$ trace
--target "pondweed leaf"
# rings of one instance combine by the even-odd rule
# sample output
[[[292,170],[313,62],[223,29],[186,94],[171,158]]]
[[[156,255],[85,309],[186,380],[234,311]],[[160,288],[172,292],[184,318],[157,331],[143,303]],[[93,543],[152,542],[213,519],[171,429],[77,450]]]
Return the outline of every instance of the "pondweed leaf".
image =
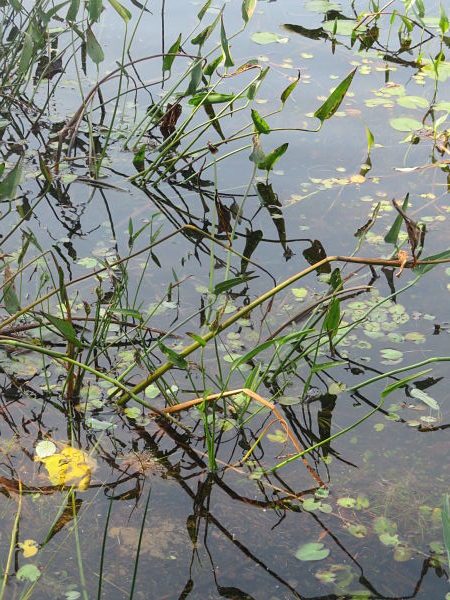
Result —
[[[193,45],[197,45],[201,47],[209,37],[215,28],[222,14],[222,11],[220,11],[215,20],[210,25],[205,28],[194,38],[190,41]]]
[[[448,560],[449,567],[450,569],[450,512],[449,495],[445,494],[443,497],[442,510],[441,514],[443,534],[444,542]]]
[[[264,159],[257,165],[259,169],[262,169],[268,172],[270,171],[278,160],[286,151],[288,147],[289,143],[285,143],[280,146],[264,157]]]
[[[398,235],[399,235],[403,221],[402,215],[398,214],[393,224],[388,232],[384,238],[384,242],[392,244],[397,244]],[[402,206],[402,210],[406,211],[408,204],[409,197],[409,193],[407,193],[403,202]]]
[[[266,134],[270,133],[270,128],[266,121],[263,119],[255,109],[251,109],[251,116],[255,127],[258,133],[262,134]]]
[[[405,132],[413,132],[422,129],[422,123],[415,119],[408,117],[400,117],[398,118],[394,118],[389,121],[392,128],[398,131]]]
[[[99,20],[101,13],[103,9],[102,2],[102,0],[89,0],[88,5],[88,13],[90,22],[94,22]]]
[[[276,33],[268,32],[256,32],[251,35],[252,41],[256,43],[261,45],[265,45],[273,43],[285,43],[288,41],[288,37],[283,37]]]
[[[189,104],[196,106],[202,103],[207,104],[218,104],[223,103],[230,102],[234,101],[237,97],[233,94],[226,94],[214,92],[209,93],[205,92],[197,94],[189,100]]]
[[[34,45],[31,35],[27,32],[24,33],[22,51],[18,65],[18,69],[19,73],[24,74],[26,73],[30,64],[33,55],[33,51]]]
[[[321,107],[314,113],[314,117],[318,118],[321,122],[321,126],[323,125],[324,121],[333,116],[338,109],[350,86],[357,69],[355,67],[347,76],[333,91],[331,94]]]
[[[223,15],[221,15],[221,43],[222,51],[224,58],[224,67],[230,67],[234,65],[234,61],[232,59],[230,52],[228,41],[225,30],[223,20]]]
[[[130,20],[132,15],[131,14],[118,0],[108,0],[111,5],[126,23]]]
[[[330,550],[325,547],[323,543],[314,542],[310,542],[300,546],[295,555],[298,560],[305,561],[316,561],[321,560],[325,558],[330,554]]]
[[[179,52],[182,36],[181,32],[176,40],[169,49],[167,54],[163,58],[163,71],[170,71],[172,65],[175,58],[174,54],[176,54]]]
[[[433,410],[440,410],[440,406],[436,400],[423,391],[417,388],[412,388],[410,391],[410,395],[415,398],[423,402]]]
[[[21,181],[22,169],[22,164],[23,160],[19,158],[19,160],[15,166],[8,174],[0,184],[0,199],[6,199],[11,200],[15,199],[17,187]],[[3,172],[4,168],[1,170]]]
[[[256,0],[243,0],[242,5],[242,17],[246,25],[252,16],[256,6]]]
[[[297,79],[287,86],[280,96],[280,100],[281,100],[283,106],[290,95],[297,85],[300,80],[301,76],[301,74],[299,70],[298,73]]]
[[[446,259],[450,258],[450,248],[440,253],[433,255],[425,257],[421,260],[435,260]],[[430,264],[426,265],[418,265],[412,270],[416,273],[422,275],[426,273],[437,266],[436,264]]]
[[[66,20],[70,22],[75,21],[77,16],[80,4],[80,0],[71,0],[71,3],[69,7],[68,11],[66,15]]]
[[[90,27],[88,27],[86,31],[86,46],[87,54],[96,65],[100,64],[104,59],[104,54],[102,49]]]
[[[76,335],[75,330],[73,326],[70,322],[60,318],[47,313],[42,313],[45,317],[63,336],[67,341],[73,344],[78,347],[82,347],[82,344]]]
[[[197,15],[198,20],[201,21],[209,8],[211,4],[212,0],[207,0],[200,10]]]

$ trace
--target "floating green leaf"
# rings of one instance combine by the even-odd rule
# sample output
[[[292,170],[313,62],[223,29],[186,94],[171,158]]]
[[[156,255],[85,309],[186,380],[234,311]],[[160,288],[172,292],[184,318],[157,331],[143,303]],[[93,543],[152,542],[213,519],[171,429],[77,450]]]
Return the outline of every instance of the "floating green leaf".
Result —
[[[25,564],[20,567],[16,574],[17,581],[26,581],[33,582],[37,581],[41,574],[39,569],[36,565],[28,563],[30,564]]]
[[[419,108],[426,108],[429,106],[429,102],[425,98],[418,96],[401,96],[397,98],[397,103],[402,107],[414,109]]]
[[[256,32],[251,35],[251,40],[256,43],[260,45],[265,45],[273,43],[286,43],[288,40],[288,38],[280,36],[279,34],[270,32]]]
[[[176,367],[183,369],[187,369],[188,365],[187,361],[181,356],[173,350],[164,345],[161,341],[158,340],[158,345],[161,350]]]
[[[398,131],[405,132],[411,132],[420,130],[422,127],[422,123],[415,119],[408,117],[401,117],[397,118],[390,119],[389,123],[392,128]]]
[[[423,402],[433,410],[440,410],[440,406],[436,400],[423,391],[417,388],[412,388],[410,391],[410,395],[415,398]]]
[[[320,108],[315,111],[314,116],[321,121],[321,126],[323,125],[324,121],[333,116],[338,109],[350,86],[357,69],[353,69],[342,82],[336,87],[328,98]]]
[[[314,542],[310,542],[300,546],[295,555],[298,560],[305,561],[316,561],[321,560],[325,558],[330,554],[330,550],[325,547],[323,543]]]

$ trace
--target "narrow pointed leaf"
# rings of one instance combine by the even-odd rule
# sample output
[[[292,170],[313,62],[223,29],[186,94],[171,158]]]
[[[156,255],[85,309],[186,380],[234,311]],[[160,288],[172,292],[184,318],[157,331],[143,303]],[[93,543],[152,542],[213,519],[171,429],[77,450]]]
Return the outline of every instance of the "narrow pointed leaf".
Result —
[[[20,159],[16,165],[8,174],[0,184],[0,199],[4,199],[13,200],[16,195],[16,191],[21,179],[22,169],[22,159]]]
[[[338,109],[341,104],[343,99],[351,84],[357,69],[355,68],[334,90],[324,103],[314,114],[315,117],[320,120],[322,125],[324,121],[332,117]]]
[[[118,0],[108,0],[111,5],[126,23],[130,20],[132,15],[131,14]]]
[[[187,369],[188,365],[187,361],[181,356],[173,350],[164,345],[162,342],[158,341],[158,345],[161,350],[174,365],[182,369]]]
[[[89,18],[90,22],[95,22],[99,20],[103,8],[102,4],[102,0],[89,0],[88,5],[88,10]]]
[[[78,13],[80,4],[80,0],[72,0],[66,16],[66,20],[69,21],[75,21]]]
[[[449,249],[437,254],[425,257],[420,260],[431,260],[450,259],[450,249]],[[430,264],[426,265],[418,265],[412,270],[416,273],[421,275],[429,271],[437,266],[436,264]]]
[[[252,16],[256,6],[256,0],[243,0],[242,5],[242,17],[246,25]]]
[[[44,315],[49,322],[62,334],[65,339],[78,347],[82,347],[82,344],[76,335],[75,330],[70,322],[60,318],[54,316],[50,314],[44,313]]]
[[[393,224],[388,232],[384,238],[384,242],[396,245],[397,241],[398,237],[403,221],[402,215],[398,214]],[[407,193],[403,202],[402,207],[403,211],[406,211],[408,204],[409,197],[409,193]]]
[[[280,146],[267,155],[265,156],[264,160],[258,163],[258,168],[268,171],[270,171],[278,160],[286,151],[288,147],[288,143],[285,143]]]
[[[87,53],[93,62],[97,65],[104,60],[104,54],[102,49],[90,27],[86,31],[86,45]]]
[[[287,99],[295,88],[300,80],[301,76],[301,74],[299,70],[298,73],[297,79],[285,88],[280,97],[283,107]]]
[[[31,36],[27,31],[24,35],[24,40],[21,54],[18,66],[18,70],[20,74],[25,74],[29,67],[32,57],[34,44]]]
[[[172,45],[169,49],[167,54],[163,58],[163,71],[170,71],[172,65],[175,58],[174,54],[178,54],[181,42],[182,34],[180,33],[176,41]]]
[[[201,80],[202,74],[202,64],[200,61],[196,63],[191,72],[191,77],[186,94],[187,96],[194,95]]]
[[[197,15],[199,21],[201,21],[209,8],[212,0],[207,0],[200,10]]]
[[[221,17],[221,45],[224,58],[224,67],[230,67],[234,65],[234,61],[233,61],[230,53],[228,41],[224,27],[223,18],[223,14]]]
[[[270,128],[266,121],[262,118],[256,110],[252,109],[251,112],[252,119],[256,129],[258,133],[267,134],[270,132]]]

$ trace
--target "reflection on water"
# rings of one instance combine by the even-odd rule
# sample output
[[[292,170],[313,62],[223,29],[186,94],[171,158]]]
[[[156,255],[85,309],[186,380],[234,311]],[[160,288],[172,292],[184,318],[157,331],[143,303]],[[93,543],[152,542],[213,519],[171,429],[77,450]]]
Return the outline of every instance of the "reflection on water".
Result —
[[[161,77],[161,59],[134,63],[123,80],[112,76],[100,88],[94,83],[124,63],[167,51],[180,34],[195,29],[200,6],[164,2],[150,7],[132,1],[126,7],[140,23],[123,60],[121,54],[123,19],[108,5],[93,30],[105,54],[97,73],[92,62],[92,39],[88,51],[68,30],[50,42],[21,97],[7,99],[1,125],[1,160],[23,177],[15,195],[2,188],[2,253],[11,258],[3,283],[21,269],[13,290],[2,298],[6,316],[57,286],[64,290],[59,307],[51,298],[23,320],[6,326],[1,334],[88,362],[94,371],[83,376],[61,356],[8,346],[1,351],[2,388],[0,450],[2,572],[9,573],[0,598],[75,598],[232,599],[444,598],[448,590],[440,507],[448,483],[445,361],[426,366],[353,390],[347,389],[385,372],[448,353],[447,270],[437,267],[406,290],[414,275],[408,269],[397,279],[396,269],[327,263],[246,316],[180,363],[171,352],[181,353],[203,326],[204,333],[275,285],[331,254],[361,256],[388,257],[394,248],[384,240],[396,217],[390,198],[411,195],[407,213],[428,226],[423,256],[446,250],[445,228],[449,210],[445,88],[449,65],[444,61],[436,84],[429,61],[449,39],[440,37],[435,15],[414,14],[414,20],[426,24],[422,36],[395,22],[395,36],[386,24],[403,3],[388,5],[382,27],[372,12],[356,40],[351,34],[364,3],[299,2],[258,2],[248,28],[229,43],[236,66],[257,57],[260,67],[220,81],[220,93],[234,94],[233,107],[219,120],[221,104],[203,105],[190,122],[191,103],[174,95],[161,115],[157,103],[185,68],[179,56]],[[154,417],[148,409],[131,402],[120,413],[109,395],[114,385],[102,375],[135,385],[168,359],[176,366],[146,390],[145,401],[158,407],[226,389],[249,387],[248,379],[261,361],[260,397],[276,402],[282,417],[241,393],[219,400],[215,410],[194,408],[176,415],[183,428]],[[340,327],[362,321],[336,346],[298,332],[323,322],[321,295],[334,294],[336,277],[347,286],[341,296]],[[288,142],[290,146],[268,175],[247,158],[257,149],[243,98],[253,78],[259,91],[252,105],[275,130],[259,137],[265,154]],[[417,376],[389,396],[378,411],[347,434],[317,446],[306,458],[326,486],[321,488],[301,462],[288,460],[301,448],[318,445],[376,408],[386,384],[417,372]],[[359,67],[353,85],[336,113],[317,134],[304,131],[318,126],[312,114],[353,67]],[[52,440],[59,446],[53,472],[36,452],[36,443]],[[223,16],[228,35],[242,24],[241,3],[229,3]],[[187,153],[178,159],[178,141],[160,163],[160,155],[185,127]],[[232,362],[265,341],[264,351],[228,373]],[[211,473],[207,432],[216,427],[215,473]],[[297,332],[290,344],[280,349],[270,344],[273,337]],[[300,81],[279,113],[280,95],[299,75]],[[133,128],[154,109],[155,119],[142,135]],[[68,469],[89,475],[89,487],[66,477]],[[70,304],[72,330],[48,316],[48,312],[67,316]],[[80,375],[72,390],[64,383],[71,367]],[[80,98],[78,77],[86,95],[92,89],[92,105]],[[195,55],[202,49],[186,41],[182,51]],[[373,218],[362,239],[353,234]],[[216,18],[220,7],[209,7],[208,22]],[[8,44],[14,37],[14,25],[7,22]],[[83,449],[75,458],[63,448]]]

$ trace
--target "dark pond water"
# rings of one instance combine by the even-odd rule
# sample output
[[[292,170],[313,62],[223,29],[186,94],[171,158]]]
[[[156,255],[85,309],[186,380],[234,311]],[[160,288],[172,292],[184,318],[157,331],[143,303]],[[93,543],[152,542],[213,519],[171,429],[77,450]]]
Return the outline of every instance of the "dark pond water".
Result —
[[[183,427],[157,419],[131,399],[124,412],[109,396],[117,377],[130,388],[194,341],[188,334],[205,335],[214,319],[223,320],[281,282],[328,255],[391,258],[396,248],[383,240],[397,216],[390,199],[409,196],[408,215],[426,225],[424,257],[448,250],[449,190],[448,103],[449,39],[439,7],[396,1],[377,7],[375,3],[317,0],[259,2],[244,31],[240,1],[226,2],[223,20],[235,68],[256,58],[259,67],[229,77],[211,76],[215,92],[238,97],[215,129],[209,121],[225,107],[214,103],[195,112],[185,96],[173,132],[185,127],[186,135],[158,167],[165,133],[145,116],[161,101],[165,111],[192,83],[188,58],[177,57],[162,83],[162,57],[137,62],[104,83],[58,151],[58,134],[97,81],[121,65],[168,51],[181,32],[184,53],[220,56],[220,20],[201,49],[189,41],[214,22],[223,6],[212,2],[199,25],[200,3],[171,0],[144,4],[123,0],[131,18],[125,28],[122,5],[105,2],[103,12],[89,30],[88,19],[102,2],[82,2],[75,21],[65,17],[76,1],[57,7],[47,20],[45,45],[35,40],[29,63],[30,82],[15,84],[25,49],[14,45],[20,30],[30,32],[31,10],[51,11],[52,3],[1,3],[3,31],[0,149],[7,173],[20,162],[21,180],[11,193],[0,187],[3,284],[16,272],[14,292],[2,296],[3,320],[66,281],[67,302],[52,296],[2,328],[0,452],[1,599],[219,599],[442,599],[450,597],[441,510],[450,479],[448,363],[439,360],[398,373],[401,368],[448,355],[450,271],[444,263],[421,276],[407,268],[397,277],[398,268],[338,263],[346,291],[340,303],[340,327],[333,350],[321,334],[321,298],[330,294],[330,269],[312,272],[252,311],[138,395],[158,408],[211,393],[252,386],[247,379],[260,363],[258,395],[276,404],[295,442],[304,449],[344,430],[380,405],[385,386],[411,375],[366,421],[305,455],[316,474],[314,478],[299,458],[274,469],[297,451],[268,407],[240,396],[203,416],[215,433],[216,470],[211,470],[204,424],[197,408],[174,414]],[[273,131],[259,137],[265,154],[288,142],[289,146],[268,175],[248,158],[252,150],[251,107],[264,117]],[[355,66],[357,70],[343,103],[318,133],[314,113]],[[272,347],[232,369],[233,362],[285,326],[277,336],[316,327],[304,343]],[[66,362],[48,352],[73,353],[73,333],[86,344],[76,357],[93,370],[72,390]],[[300,80],[280,112],[280,96],[300,71]],[[214,285],[240,277],[233,288],[213,297]],[[352,44],[351,33],[363,11],[367,26]],[[248,107],[245,95],[252,80],[261,85]],[[188,229],[190,224],[221,241],[222,247]],[[354,234],[375,214],[371,229],[359,240]],[[38,350],[7,345],[8,340],[40,346]],[[80,279],[107,262],[108,268],[94,277]],[[141,168],[133,158],[142,147],[146,158]],[[67,333],[67,304],[76,328]],[[184,147],[187,152],[167,170],[170,160]],[[358,390],[359,383],[395,371]],[[256,80],[265,67],[270,69],[261,83]],[[408,250],[403,226],[399,239]],[[50,77],[40,76],[50,62]]]

